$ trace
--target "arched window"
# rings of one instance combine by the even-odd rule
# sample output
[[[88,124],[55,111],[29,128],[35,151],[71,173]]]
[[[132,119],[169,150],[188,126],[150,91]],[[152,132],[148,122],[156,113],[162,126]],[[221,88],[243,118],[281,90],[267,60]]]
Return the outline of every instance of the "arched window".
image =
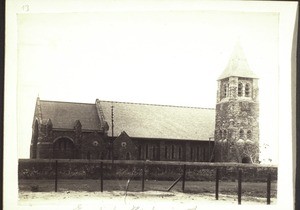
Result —
[[[245,86],[245,95],[246,97],[250,97],[250,85],[248,82]]]
[[[244,137],[244,130],[241,129],[239,135],[240,133],[240,139],[243,139]]]
[[[242,96],[243,85],[244,84],[240,83],[238,85],[238,96]]]
[[[64,159],[71,159],[75,158],[75,148],[74,144],[71,139],[62,137],[54,141],[53,146],[53,158]]]
[[[252,138],[252,134],[251,130],[248,130],[247,133],[247,139],[251,140]]]
[[[228,97],[228,85],[226,82],[223,86],[223,96],[224,98]]]

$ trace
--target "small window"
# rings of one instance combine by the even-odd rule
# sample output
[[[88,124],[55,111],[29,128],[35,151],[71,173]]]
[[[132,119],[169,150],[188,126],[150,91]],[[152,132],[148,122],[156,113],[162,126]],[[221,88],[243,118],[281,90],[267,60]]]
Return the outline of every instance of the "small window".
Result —
[[[192,146],[191,148],[190,157],[191,161],[193,161],[194,156],[193,152],[194,154],[194,150]]]
[[[247,133],[247,139],[251,140],[252,138],[252,134],[251,130],[248,130]]]
[[[243,139],[244,137],[244,130],[241,129],[240,132],[240,139]]]
[[[250,96],[250,85],[248,82],[245,86],[245,96],[248,97]]]
[[[240,83],[238,85],[238,96],[242,96],[242,93],[243,85],[244,84]]]

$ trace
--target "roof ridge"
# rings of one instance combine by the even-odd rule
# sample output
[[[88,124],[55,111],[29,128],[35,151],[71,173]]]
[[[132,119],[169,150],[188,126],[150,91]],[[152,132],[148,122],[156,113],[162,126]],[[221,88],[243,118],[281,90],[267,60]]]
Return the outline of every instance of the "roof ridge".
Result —
[[[42,102],[50,102],[61,103],[65,103],[78,104],[91,105],[95,105],[95,103],[80,102],[76,102],[64,101],[58,101],[44,100],[39,100]]]
[[[201,107],[186,106],[172,105],[156,104],[145,103],[133,102],[128,102],[114,101],[98,100],[101,102],[117,103],[124,104],[133,104],[137,105],[154,106],[171,107],[182,108],[199,109],[204,109],[215,110],[215,108]]]
[[[132,102],[116,101],[102,100],[98,100],[101,102],[117,103],[124,104],[133,104],[138,105],[153,106],[170,107],[182,108],[197,109],[202,109],[215,110],[215,108],[203,107],[185,106],[174,105],[158,104],[145,103],[137,102]],[[40,102],[46,102],[63,103],[78,104],[91,105],[95,105],[95,103],[79,102],[61,101],[44,100],[40,100]]]

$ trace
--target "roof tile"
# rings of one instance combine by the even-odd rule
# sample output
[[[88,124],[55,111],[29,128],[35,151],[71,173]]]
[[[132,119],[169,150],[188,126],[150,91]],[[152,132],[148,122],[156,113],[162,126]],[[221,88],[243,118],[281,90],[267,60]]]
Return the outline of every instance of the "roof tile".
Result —
[[[75,124],[76,120],[80,120],[83,130],[100,130],[100,123],[97,112],[95,104],[75,103],[66,102],[46,101],[41,100],[40,103],[41,104],[42,120],[52,119],[53,128],[68,129],[74,129]]]
[[[132,103],[101,101],[100,100],[101,107],[103,111],[110,128],[111,128],[111,107],[113,104],[114,110],[114,135],[117,136],[124,130],[130,137],[151,138],[177,139],[194,140],[207,140],[214,135],[215,117],[215,110],[202,108],[173,106],[156,105]],[[111,137],[111,132],[108,133]]]

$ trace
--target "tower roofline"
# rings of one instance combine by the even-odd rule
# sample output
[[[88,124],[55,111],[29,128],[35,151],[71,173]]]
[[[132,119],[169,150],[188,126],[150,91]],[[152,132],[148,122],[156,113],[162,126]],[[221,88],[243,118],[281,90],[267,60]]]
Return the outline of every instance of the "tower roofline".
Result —
[[[258,77],[250,68],[247,60],[243,50],[239,42],[238,42],[235,47],[227,65],[225,69],[222,73],[218,79],[219,80],[221,80],[230,77],[238,77],[249,78],[258,79]]]

